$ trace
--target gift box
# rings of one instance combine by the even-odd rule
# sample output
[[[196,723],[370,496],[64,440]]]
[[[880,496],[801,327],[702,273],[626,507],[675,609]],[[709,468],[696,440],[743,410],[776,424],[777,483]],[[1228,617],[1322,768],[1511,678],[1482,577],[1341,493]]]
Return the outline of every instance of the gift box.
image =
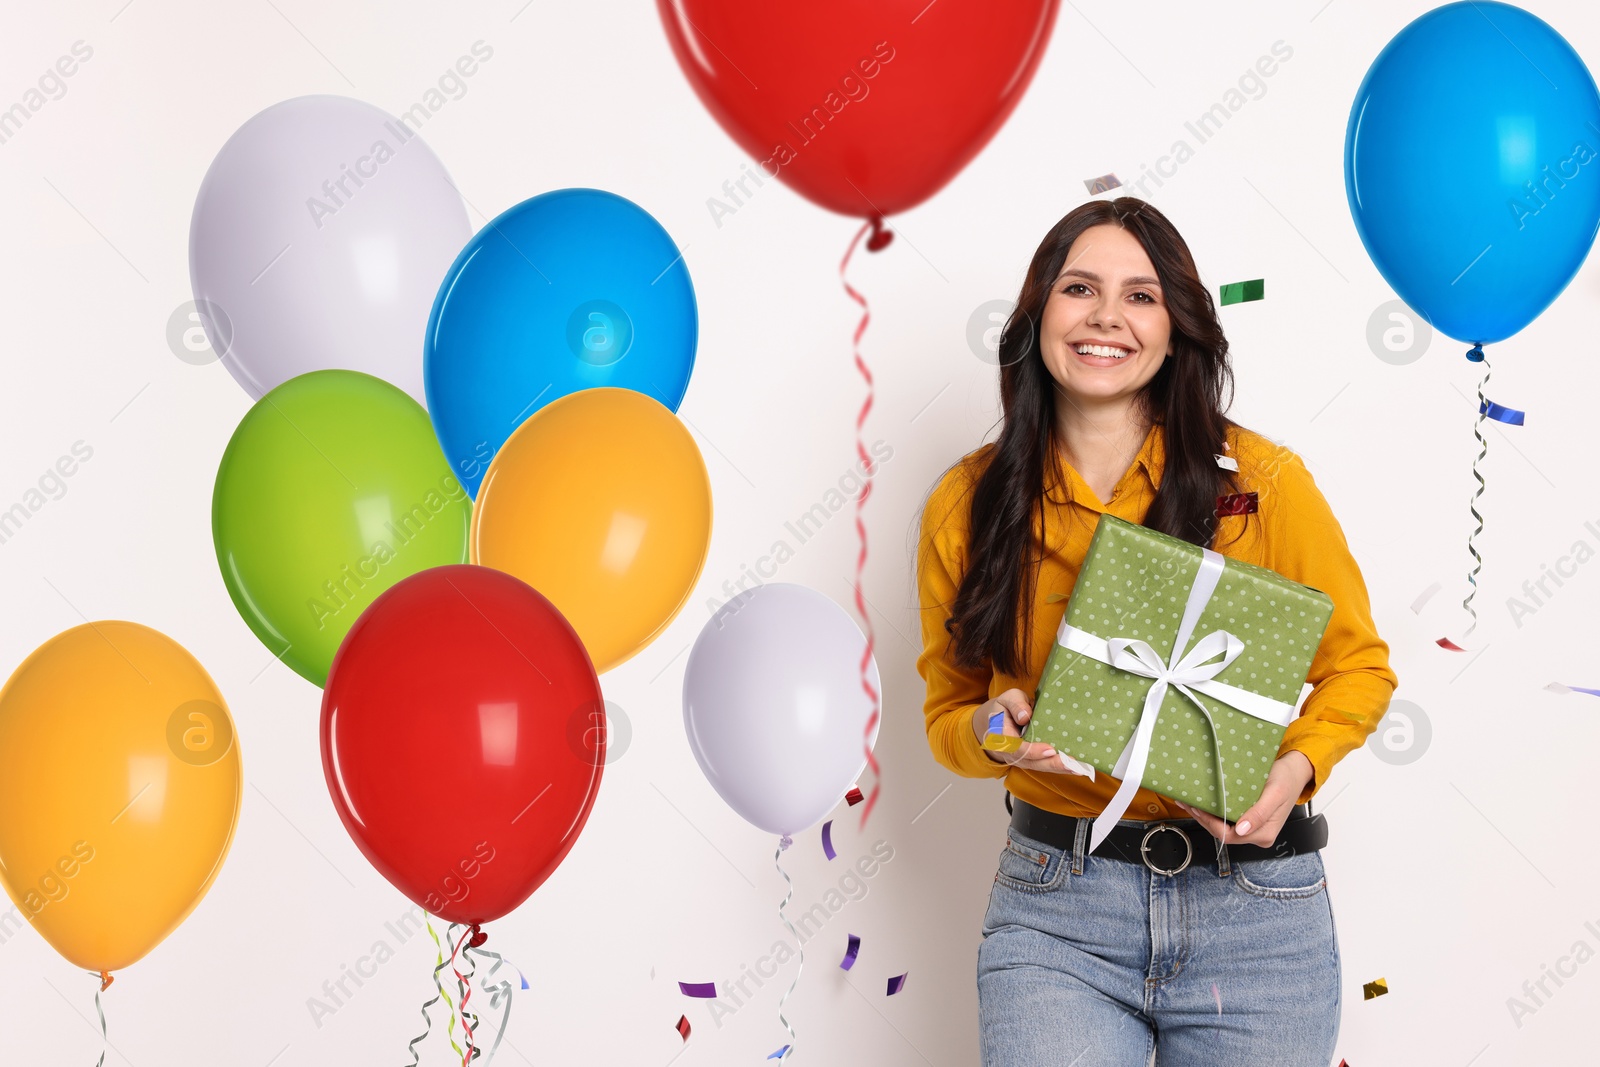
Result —
[[[1123,781],[1095,824],[1092,848],[1116,825],[1140,785],[1233,822],[1259,798],[1334,607],[1328,595],[1260,567],[1109,515],[1101,515],[1042,675],[1025,739],[1045,742]]]

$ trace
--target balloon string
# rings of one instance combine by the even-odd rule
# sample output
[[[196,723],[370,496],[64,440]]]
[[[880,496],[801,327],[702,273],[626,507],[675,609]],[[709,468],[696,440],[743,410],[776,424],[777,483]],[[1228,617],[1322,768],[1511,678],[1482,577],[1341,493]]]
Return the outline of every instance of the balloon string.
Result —
[[[94,1002],[102,1033],[102,1051],[95,1067],[103,1067],[106,1053],[109,1043],[106,1019],[103,1009],[101,995],[112,983],[114,979],[107,971],[103,970],[96,972],[87,972],[100,980],[100,985],[95,994]]]
[[[778,1010],[780,1020],[790,1036],[790,1041],[779,1057],[780,1063],[788,1058],[793,1052],[797,1038],[795,1030],[783,1013],[784,1004],[797,986],[804,963],[803,940],[785,914],[785,908],[793,896],[792,880],[781,864],[781,853],[792,844],[792,839],[787,835],[783,835],[774,854],[775,866],[783,877],[788,887],[785,897],[778,907],[779,916],[796,940],[799,953],[799,963],[794,977],[789,988],[780,999]]]
[[[1480,451],[1472,464],[1472,473],[1478,484],[1469,504],[1469,509],[1477,522],[1476,528],[1469,535],[1467,547],[1475,562],[1468,576],[1471,589],[1462,604],[1472,616],[1473,621],[1463,636],[1471,635],[1478,623],[1476,612],[1471,603],[1477,591],[1476,576],[1481,569],[1482,559],[1474,544],[1475,537],[1484,530],[1483,516],[1476,507],[1476,502],[1487,486],[1477,466],[1487,453],[1487,440],[1480,431],[1489,407],[1483,390],[1490,376],[1490,367],[1481,345],[1475,345],[1467,354],[1468,360],[1483,363],[1484,373],[1477,390],[1480,403],[1478,418],[1473,427],[1474,435],[1480,444]]]
[[[459,993],[459,1005],[466,1048],[462,1055],[462,1067],[466,1067],[480,1052],[474,1045],[474,1030],[477,1019],[468,1009],[472,991],[470,982],[471,970],[465,976],[454,963],[456,957],[469,942],[481,944],[483,939],[478,924],[474,923],[457,943],[451,959],[452,969],[456,976]]]
[[[870,229],[873,235],[868,244],[868,250],[876,251],[886,246],[893,234],[883,228],[881,218],[875,215],[856,232],[839,267],[841,281],[849,296],[862,307],[862,314],[853,336],[852,348],[855,365],[867,385],[867,393],[856,420],[856,448],[864,473],[864,483],[855,501],[855,524],[860,546],[855,567],[854,594],[856,608],[865,628],[866,644],[859,666],[862,688],[870,702],[871,712],[864,730],[863,742],[867,766],[873,778],[871,790],[866,796],[861,818],[861,828],[865,827],[880,791],[881,774],[871,741],[880,716],[880,695],[871,682],[869,669],[873,661],[874,647],[874,631],[862,590],[862,576],[868,555],[866,528],[862,519],[862,509],[871,492],[875,467],[860,434],[873,402],[873,377],[861,354],[860,342],[871,318],[867,301],[847,280],[846,272],[854,250]]]
[[[436,964],[433,970],[433,980],[437,991],[435,996],[423,1004],[421,1010],[426,1024],[424,1032],[408,1042],[408,1049],[414,1059],[410,1067],[419,1067],[420,1056],[415,1046],[431,1033],[431,1018],[427,1009],[442,999],[450,1008],[451,1013],[447,1031],[452,1048],[460,1055],[462,1050],[456,1045],[453,1035],[455,1012],[455,1006],[444,989],[440,976],[442,970],[452,962],[444,957],[439,937],[431,924],[431,919],[425,914],[425,921],[428,931],[436,946]],[[447,937],[453,938],[453,931],[456,924],[452,924],[447,930]]]
[[[507,1030],[511,1010],[514,987],[508,978],[496,986],[489,986],[487,979],[492,978],[505,962],[500,954],[481,948],[483,940],[476,940],[469,943],[465,951],[468,957],[478,954],[495,961],[485,976],[482,987],[489,995],[491,1010],[500,1008],[503,999],[504,1005],[496,1035],[483,1066],[489,1067]],[[472,967],[476,972],[476,960]]]

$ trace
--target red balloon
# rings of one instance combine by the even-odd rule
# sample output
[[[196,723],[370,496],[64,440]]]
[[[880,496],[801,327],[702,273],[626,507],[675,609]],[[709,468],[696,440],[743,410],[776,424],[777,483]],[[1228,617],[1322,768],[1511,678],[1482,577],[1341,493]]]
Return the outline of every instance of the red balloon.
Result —
[[[731,213],[769,177],[778,177],[822,207],[850,216],[876,218],[906,210],[938,191],[982,149],[1020,101],[1042,56],[1057,14],[1057,0],[879,0],[818,0],[794,4],[753,4],[743,0],[656,0],[671,46],[695,91],[721,126],[760,163],[765,174],[740,175],[723,198]]]
[[[383,592],[358,618],[334,657],[322,703],[320,742],[326,781],[341,821],[372,865],[407,897],[448,922],[486,923],[515,909],[555,870],[576,841],[592,806],[605,762],[604,703],[594,668],[576,633],[554,606],[532,587],[503,572],[475,565],[449,565],[418,572]]]

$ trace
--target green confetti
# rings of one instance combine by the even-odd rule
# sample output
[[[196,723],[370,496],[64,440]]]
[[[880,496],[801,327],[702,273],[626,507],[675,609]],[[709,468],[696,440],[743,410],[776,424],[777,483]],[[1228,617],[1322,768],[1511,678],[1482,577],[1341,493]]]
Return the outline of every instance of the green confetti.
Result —
[[[1221,305],[1225,306],[1237,303],[1255,301],[1264,299],[1264,278],[1247,281],[1224,284],[1221,288]]]

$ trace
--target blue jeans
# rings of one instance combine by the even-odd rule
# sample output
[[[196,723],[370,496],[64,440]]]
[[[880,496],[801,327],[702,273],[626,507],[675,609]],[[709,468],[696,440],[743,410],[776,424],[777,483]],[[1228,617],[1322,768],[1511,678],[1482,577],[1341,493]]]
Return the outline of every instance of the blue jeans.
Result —
[[[1156,1067],[1329,1067],[1341,1011],[1341,965],[1321,854],[1318,850],[1282,858],[1190,866],[1172,877],[1117,858],[1087,854],[1090,820],[1082,820],[1073,850],[1058,849],[1008,829],[984,922],[977,967],[982,1064],[994,1067],[1147,1067],[1154,1049]],[[1199,855],[1215,856],[1216,840],[1193,820],[1179,820]],[[1153,825],[1125,819],[1119,825]]]

